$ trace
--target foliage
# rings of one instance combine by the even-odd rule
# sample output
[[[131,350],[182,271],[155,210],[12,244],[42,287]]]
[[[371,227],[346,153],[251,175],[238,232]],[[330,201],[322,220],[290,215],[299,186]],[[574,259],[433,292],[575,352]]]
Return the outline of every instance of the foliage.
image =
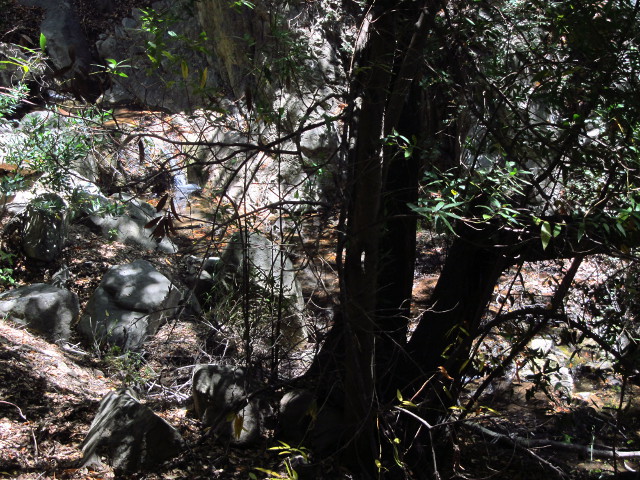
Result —
[[[260,72],[269,85],[284,86],[290,89],[293,85],[297,85],[310,73],[309,63],[316,58],[310,49],[307,41],[289,28],[284,17],[275,10],[270,17],[270,40],[269,45],[270,49],[260,68]]]
[[[615,237],[605,233],[615,228],[618,235],[627,235],[628,226],[610,220],[624,215],[635,205],[635,194],[639,180],[637,175],[638,155],[636,146],[640,123],[640,104],[631,93],[636,84],[638,38],[635,8],[626,2],[553,2],[516,2],[477,3],[461,8],[458,17],[438,17],[439,24],[434,33],[451,46],[442,50],[441,64],[434,55],[424,59],[434,75],[423,85],[447,90],[454,100],[448,108],[448,123],[460,140],[458,158],[449,159],[459,164],[444,169],[430,168],[424,182],[425,195],[416,211],[451,229],[452,220],[475,224],[488,223],[511,229],[535,224],[544,249],[565,225],[561,222],[549,223],[544,218],[563,217],[581,218],[604,230],[601,240]]]
[[[496,220],[514,227],[522,226],[520,219],[521,214],[514,203],[516,197],[523,194],[526,186],[531,183],[526,179],[531,173],[519,170],[515,162],[507,162],[503,166],[495,164],[482,168],[478,168],[463,177],[456,168],[443,172],[435,170],[427,171],[423,180],[423,192],[418,205],[412,205],[413,210],[431,221],[435,229],[441,228],[443,224],[450,231],[454,233],[453,225],[457,220],[472,223],[480,223]]]
[[[15,258],[15,254],[7,252],[0,250],[0,284],[5,285],[13,285],[16,283],[16,279],[14,277],[14,272],[12,267],[14,263]]]
[[[21,71],[21,77],[13,80],[19,83],[25,81],[30,73],[36,74],[42,72],[44,68],[45,60],[46,37],[41,33],[39,40],[41,50],[37,50],[22,46],[16,45],[10,45],[10,53],[13,49],[13,55],[9,54],[5,54],[6,60],[0,60],[0,69],[17,68]]]
[[[95,134],[94,127],[100,123],[105,114],[94,108],[87,108],[74,115],[64,115],[55,111],[42,111],[29,113],[21,121],[20,128],[0,139],[0,150],[3,156],[3,162],[17,167],[15,176],[4,176],[0,184],[0,190],[7,195],[29,187],[21,170],[41,172],[47,175],[48,186],[55,191],[66,191],[71,189],[70,174],[74,164],[83,161],[100,140],[100,136]],[[6,94],[0,94],[0,117],[13,114],[19,102],[28,95],[28,90],[23,84],[19,84]]]
[[[245,7],[251,9],[255,9],[255,4],[252,2],[248,0],[239,0],[235,1],[230,1],[229,7],[234,8],[239,10],[243,7]]]
[[[155,375],[154,371],[148,366],[142,354],[130,351],[122,352],[118,346],[112,346],[107,352],[103,359],[110,374],[119,380],[123,387],[141,387],[148,383]]]
[[[271,451],[278,452],[278,455],[285,457],[283,462],[284,470],[283,474],[277,472],[273,470],[257,467],[256,470],[268,475],[267,479],[272,480],[277,480],[281,479],[286,480],[297,480],[300,478],[298,473],[294,467],[293,457],[300,457],[305,464],[309,462],[309,455],[307,449],[303,447],[297,448],[279,440],[280,445],[268,448]],[[251,479],[255,480],[258,478],[253,472],[248,475]]]
[[[75,213],[82,212],[83,214],[104,217],[105,215],[120,216],[124,214],[125,208],[122,202],[117,202],[106,200],[99,196],[92,195],[79,189],[75,189],[71,192],[70,203]]]
[[[127,60],[120,61],[110,58],[105,59],[107,63],[105,73],[112,75],[120,76],[121,77],[126,78],[129,76],[122,70],[126,68],[131,68],[131,66],[126,64]]]
[[[4,88],[0,89],[0,119],[14,114],[18,105],[28,96],[29,90],[25,83],[20,82],[14,88]]]
[[[49,178],[49,184],[55,191],[61,191],[69,188],[69,173],[73,163],[85,158],[91,149],[93,138],[83,118],[74,118],[64,119],[51,113],[43,115],[31,115],[22,122],[23,137],[14,136],[10,141],[3,144],[5,155],[5,162],[33,170],[47,173]]]
[[[151,64],[147,73],[154,74],[159,70],[165,72],[177,69],[181,72],[182,81],[196,92],[202,92],[206,90],[208,71],[206,67],[194,75],[189,69],[189,60],[180,52],[184,50],[207,55],[211,53],[207,45],[208,39],[205,31],[201,31],[196,38],[192,38],[187,35],[177,32],[180,19],[179,15],[170,8],[161,10],[152,8],[140,10],[142,14],[140,18],[141,30],[147,36],[146,47],[146,55]],[[166,87],[171,87],[173,81],[169,81]],[[120,63],[116,62],[116,66],[120,66]]]

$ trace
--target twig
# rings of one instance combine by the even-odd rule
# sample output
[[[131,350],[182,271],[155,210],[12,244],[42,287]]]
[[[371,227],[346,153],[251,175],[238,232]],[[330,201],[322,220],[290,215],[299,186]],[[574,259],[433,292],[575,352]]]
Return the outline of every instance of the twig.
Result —
[[[426,427],[429,437],[431,449],[433,466],[434,470],[434,476],[435,480],[440,480],[441,478],[437,466],[437,459],[433,441],[432,430],[433,427],[424,419],[416,414],[408,410],[401,407],[396,406],[395,409],[404,413],[419,421],[422,425]]]
[[[13,403],[1,400],[0,399],[0,404],[4,404],[9,405],[14,407],[18,410],[20,418],[24,421],[26,422],[27,420],[19,406]]]
[[[33,440],[34,448],[34,456],[37,457],[39,456],[39,451],[38,446],[33,427],[30,425],[28,420],[20,408],[20,407],[13,403],[1,400],[0,399],[0,404],[10,405],[16,408],[20,417],[23,421],[27,423]]]

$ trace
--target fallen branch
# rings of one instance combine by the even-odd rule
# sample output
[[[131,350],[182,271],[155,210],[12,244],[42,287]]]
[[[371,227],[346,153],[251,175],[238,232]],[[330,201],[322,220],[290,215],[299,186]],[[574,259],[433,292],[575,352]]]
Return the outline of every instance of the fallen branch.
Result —
[[[597,448],[593,445],[583,445],[566,443],[547,439],[532,439],[516,436],[512,436],[496,432],[477,424],[464,421],[461,425],[491,438],[496,442],[505,443],[511,446],[527,449],[536,448],[553,447],[553,448],[581,454],[591,458],[623,459],[640,458],[640,451],[626,451],[614,450],[609,447],[599,447]]]
[[[565,478],[566,474],[560,468],[541,457],[531,450],[510,441],[509,445],[516,449],[522,450],[526,454],[530,456],[554,472],[561,478]],[[433,445],[433,439],[431,436],[431,430],[435,426],[430,425],[425,419],[406,409],[399,407],[394,407],[398,410],[410,416],[420,422],[422,425],[426,427],[429,434],[432,445]],[[461,425],[473,428],[477,427],[492,433],[492,434],[502,436],[509,440],[511,439],[505,435],[495,433],[476,424],[473,424],[462,422]],[[435,451],[433,453],[434,457],[433,458],[434,465],[436,465]],[[436,475],[438,474],[436,468]]]

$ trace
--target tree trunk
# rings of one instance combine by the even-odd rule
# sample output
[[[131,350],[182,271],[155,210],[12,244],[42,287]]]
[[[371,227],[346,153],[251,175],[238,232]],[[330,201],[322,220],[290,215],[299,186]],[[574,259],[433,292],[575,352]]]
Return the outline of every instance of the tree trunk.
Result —
[[[398,370],[402,368],[406,351],[416,253],[417,216],[408,205],[418,203],[418,181],[421,168],[419,156],[415,155],[408,157],[397,155],[389,164],[383,199],[383,208],[385,216],[385,225],[381,235],[380,258],[378,289],[376,343],[375,347],[377,371],[376,384],[379,398],[385,403],[395,397],[398,385]],[[407,97],[398,125],[398,132],[409,139],[418,134],[422,124],[419,112],[421,90],[415,85]]]
[[[512,262],[510,258],[505,258],[497,249],[484,246],[480,243],[480,237],[473,238],[469,235],[457,237],[449,250],[445,264],[429,302],[428,306],[411,337],[408,347],[409,356],[413,364],[406,370],[412,372],[407,380],[414,382],[415,389],[419,389],[424,381],[437,372],[440,366],[445,367],[452,378],[458,375],[461,367],[467,358],[466,354],[477,331],[483,313],[492,296],[493,290],[503,272]],[[459,355],[451,355],[456,350]]]
[[[344,375],[344,404],[345,426],[348,432],[353,432],[346,451],[348,463],[366,478],[374,476],[376,454],[374,384],[373,369],[375,364],[373,355],[379,260],[379,248],[381,227],[380,212],[382,193],[382,176],[381,141],[387,93],[390,82],[390,71],[387,67],[392,61],[395,48],[391,15],[385,15],[386,6],[374,5],[365,21],[363,32],[368,38],[358,66],[366,67],[357,75],[354,88],[361,93],[362,104],[355,119],[352,133],[356,140],[349,154],[351,194],[347,206],[346,243],[343,277],[341,284],[341,306],[343,311],[345,356]]]

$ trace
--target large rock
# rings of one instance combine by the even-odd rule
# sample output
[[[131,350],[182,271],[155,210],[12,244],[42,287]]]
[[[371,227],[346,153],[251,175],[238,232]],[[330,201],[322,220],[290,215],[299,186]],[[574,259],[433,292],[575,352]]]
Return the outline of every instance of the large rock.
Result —
[[[278,429],[276,433],[276,438],[294,446],[306,446],[321,456],[330,454],[336,450],[343,440],[343,435],[350,433],[344,431],[344,420],[342,412],[338,409],[325,403],[321,403],[309,390],[294,390],[285,394],[280,402],[280,409],[278,417]]]
[[[33,54],[27,52],[16,45],[4,43],[0,43],[0,61],[9,62],[2,64],[3,68],[0,69],[0,85],[9,88],[14,87],[19,81],[26,80],[31,80],[42,77],[46,69],[46,65],[37,53]],[[29,66],[29,71],[25,73],[20,64]]]
[[[143,28],[143,23],[147,22],[142,11],[134,8],[131,18],[125,18],[119,25],[115,25],[112,32],[102,36],[96,43],[98,54],[103,59],[111,59],[136,68],[125,68],[121,70],[127,76],[111,75],[111,84],[103,95],[103,100],[110,103],[130,102],[177,111],[189,110],[208,101],[207,94],[212,90],[220,86],[219,76],[215,68],[211,66],[206,55],[196,46],[202,30],[195,18],[193,2],[186,0],[173,1],[161,0],[151,6],[158,16],[155,21],[171,25],[170,29],[162,31],[166,27],[161,25],[159,30],[152,31],[154,26]],[[187,78],[183,77],[181,63],[189,66]],[[149,47],[149,42],[163,47],[155,51]],[[193,39],[191,45],[187,45],[183,38]],[[203,47],[210,47],[207,42]],[[203,75],[206,68],[208,73]],[[167,51],[171,55],[164,55]]]
[[[129,264],[114,266],[106,273],[98,287],[90,299],[78,325],[78,329],[83,336],[91,342],[101,343],[106,342],[112,345],[116,345],[126,350],[135,350],[140,348],[147,336],[154,334],[165,320],[175,313],[182,296],[180,291],[169,279],[159,272],[146,260],[137,260]]]
[[[184,447],[184,441],[176,429],[139,402],[131,390],[108,393],[101,402],[98,412],[82,445],[84,465],[99,463],[101,454],[105,456],[116,471],[132,472],[150,468],[155,468],[161,463],[178,455]]]
[[[216,283],[214,279],[221,265],[219,257],[201,258],[189,255],[186,259],[186,276],[185,281],[192,290],[198,302],[206,308],[212,307],[212,297],[211,292],[214,290]]]
[[[235,446],[247,446],[253,443],[260,437],[262,425],[260,408],[257,399],[249,397],[253,389],[244,369],[237,367],[213,365],[200,365],[194,370],[192,391],[195,415],[202,420],[204,425],[213,428],[217,436]]]
[[[141,247],[147,250],[157,250],[167,253],[177,253],[177,248],[170,239],[165,237],[158,241],[150,235],[151,231],[144,228],[147,223],[158,215],[156,211],[150,204],[131,198],[116,199],[123,207],[120,215],[99,213],[95,214],[89,211],[89,221],[99,228],[104,236],[127,244]],[[111,201],[96,196],[93,200],[107,206]]]
[[[241,98],[249,88],[254,89],[256,96],[265,93],[255,89],[254,75],[250,74],[252,68],[257,67],[251,59],[257,57],[256,52],[264,51],[270,28],[268,15],[263,2],[259,0],[254,2],[254,8],[229,8],[229,2],[217,0],[205,0],[196,3],[197,17],[200,24],[210,40],[210,44],[214,50],[210,60],[222,77],[224,84],[232,90],[236,98]],[[245,38],[251,38],[253,42],[247,42]],[[244,36],[238,35],[240,31]],[[264,91],[266,85],[262,85]]]
[[[57,195],[49,193],[40,195],[32,200],[26,209],[22,225],[22,249],[28,259],[49,263],[59,259],[67,238],[69,221],[66,205],[63,199]]]
[[[219,270],[216,278],[221,282],[226,278],[231,278],[235,284],[242,284],[248,282],[251,294],[269,304],[283,309],[279,316],[282,322],[281,328],[284,336],[284,343],[289,347],[295,347],[306,339],[303,314],[304,302],[300,285],[296,277],[297,271],[283,249],[258,233],[250,233],[246,235],[242,232],[238,232],[233,235],[221,257]],[[247,291],[242,286],[239,291]],[[258,313],[264,315],[265,309]],[[267,321],[271,320],[265,315]]]
[[[45,12],[44,18],[40,26],[40,30],[47,40],[46,49],[48,55],[56,70],[57,78],[71,79],[71,88],[78,96],[90,97],[90,84],[96,80],[89,76],[92,64],[96,63],[92,57],[90,49],[72,2],[68,0],[18,0],[22,5],[43,8]]]
[[[25,325],[43,333],[52,341],[65,340],[69,339],[71,334],[71,326],[79,316],[79,304],[77,295],[65,289],[46,284],[34,284],[5,292],[0,295],[0,315],[5,316],[14,321]]]

